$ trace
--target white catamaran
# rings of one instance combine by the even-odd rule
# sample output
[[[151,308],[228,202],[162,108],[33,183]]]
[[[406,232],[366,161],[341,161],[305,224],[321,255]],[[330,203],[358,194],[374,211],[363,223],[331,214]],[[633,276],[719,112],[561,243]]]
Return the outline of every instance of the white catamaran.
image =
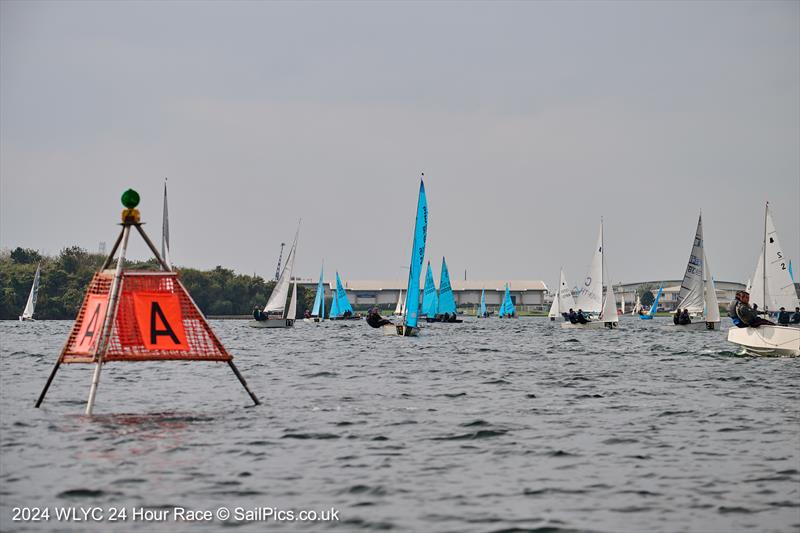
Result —
[[[20,321],[34,321],[33,315],[34,317],[35,307],[37,302],[40,283],[41,266],[37,265],[32,285],[27,302],[22,314],[19,318]]]
[[[262,328],[284,328],[293,326],[296,314],[297,282],[293,284],[291,300],[287,311],[286,306],[288,298],[295,258],[299,231],[298,227],[295,238],[283,269],[263,311],[259,316],[250,322],[250,326]]]
[[[575,303],[571,291],[567,282],[562,268],[560,272],[560,281],[559,288],[555,291],[554,299],[549,312],[548,315],[551,321],[555,321],[557,317],[559,317],[570,309],[574,309]]]
[[[668,327],[674,328],[700,330],[718,330],[720,326],[720,319],[719,308],[713,278],[705,251],[705,247],[701,214],[698,220],[695,237],[678,297],[677,308],[682,310],[686,309],[690,317],[697,320],[690,324],[676,325],[671,323]]]
[[[759,305],[762,310],[776,311],[781,307],[791,310],[800,305],[788,268],[789,262],[780,245],[768,203],[766,203],[763,242],[755,273],[752,278],[750,293],[750,303]],[[761,356],[800,356],[800,328],[776,325],[763,325],[756,328],[746,327],[742,328],[734,327],[728,330],[728,341],[741,346],[747,354]]]
[[[617,329],[619,321],[615,297],[611,280],[607,273],[604,257],[604,247],[603,224],[602,219],[600,229],[589,272],[580,291],[575,306],[586,314],[598,317],[585,324],[566,322],[561,324],[561,328],[588,329],[597,329],[602,328]],[[606,289],[603,295],[604,284]]]

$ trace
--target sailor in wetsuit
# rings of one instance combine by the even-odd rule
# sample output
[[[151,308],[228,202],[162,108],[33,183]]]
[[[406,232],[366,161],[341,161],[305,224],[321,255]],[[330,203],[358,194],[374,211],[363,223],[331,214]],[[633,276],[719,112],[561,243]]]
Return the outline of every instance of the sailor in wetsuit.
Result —
[[[366,321],[371,327],[376,328],[382,327],[384,325],[392,324],[392,322],[382,317],[378,308],[374,307],[369,310]]]
[[[680,325],[681,312],[681,308],[677,308],[675,314],[673,318],[673,321],[674,325]]]
[[[579,309],[577,315],[577,322],[581,324],[585,324],[589,322],[589,321],[585,316],[583,313],[582,309]]]
[[[566,318],[570,323],[574,324],[578,323],[578,321],[577,316],[575,312],[571,307],[568,312]]]
[[[265,317],[263,312],[258,306],[254,306],[253,314],[253,318],[257,321],[263,321],[267,319],[266,315]]]
[[[688,309],[686,307],[682,312],[680,316],[679,323],[679,325],[687,325],[691,324],[691,319],[688,313]]]
[[[728,307],[728,315],[736,326],[740,328],[753,327],[758,327],[762,325],[776,325],[772,322],[761,318],[757,316],[757,311],[749,306],[749,293],[746,291],[737,291],[735,298]]]

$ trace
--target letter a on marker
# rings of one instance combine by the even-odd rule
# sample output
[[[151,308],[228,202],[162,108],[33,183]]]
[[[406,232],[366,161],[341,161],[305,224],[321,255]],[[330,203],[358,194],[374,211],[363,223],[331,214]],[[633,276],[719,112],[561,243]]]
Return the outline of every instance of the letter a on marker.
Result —
[[[108,295],[89,295],[86,307],[86,312],[76,338],[76,344],[75,353],[84,354],[90,354],[93,347],[101,331],[105,318],[108,302]]]
[[[135,292],[133,296],[136,320],[143,344],[149,350],[171,350],[188,351],[189,347],[186,338],[180,301],[176,294],[167,292]]]

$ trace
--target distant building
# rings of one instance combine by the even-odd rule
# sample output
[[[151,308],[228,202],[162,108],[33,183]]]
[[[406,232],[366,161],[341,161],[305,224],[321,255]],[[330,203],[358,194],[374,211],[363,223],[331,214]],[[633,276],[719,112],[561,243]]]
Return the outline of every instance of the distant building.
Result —
[[[485,289],[487,307],[491,310],[498,308],[504,296],[505,284],[509,284],[511,298],[518,310],[522,311],[543,310],[545,306],[545,295],[548,289],[542,280],[472,280],[468,281],[458,280],[450,280],[457,306],[462,309],[469,309],[480,304],[481,291]],[[342,280],[351,304],[355,306],[368,306],[375,305],[387,308],[393,308],[397,302],[401,291],[405,291],[408,280]],[[308,279],[298,279],[298,285],[312,291],[316,290],[317,281]],[[329,299],[335,287],[335,281],[325,283],[325,294]],[[419,281],[424,285],[424,278]],[[420,299],[422,294],[422,285],[420,291]]]
[[[683,280],[656,280],[614,285],[614,293],[619,306],[623,297],[625,301],[625,312],[630,312],[635,304],[637,291],[643,285],[650,286],[654,297],[657,293],[659,286],[663,285],[663,292],[659,304],[659,310],[674,311],[678,305],[678,297]],[[745,284],[737,282],[719,281],[714,281],[717,298],[720,305],[724,305],[734,299],[736,291],[745,289]]]

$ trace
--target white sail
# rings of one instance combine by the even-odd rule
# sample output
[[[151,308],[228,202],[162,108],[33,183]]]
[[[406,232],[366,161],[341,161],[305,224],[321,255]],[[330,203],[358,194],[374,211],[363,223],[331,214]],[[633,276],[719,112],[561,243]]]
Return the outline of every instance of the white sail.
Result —
[[[552,318],[560,316],[561,312],[559,304],[559,291],[555,291],[554,298],[548,313],[548,317]]]
[[[404,291],[400,290],[398,296],[398,300],[393,314],[398,316],[403,314],[404,301],[403,296],[403,292]]]
[[[296,279],[293,284],[292,290],[292,294],[286,318],[294,320],[296,318],[297,300],[297,284]]]
[[[617,312],[616,300],[612,283],[609,281],[603,303],[603,308],[599,320],[603,322],[618,322],[619,318]]]
[[[592,259],[588,276],[585,278],[583,286],[580,290],[576,304],[577,307],[585,312],[592,313],[601,313],[603,302],[602,298],[603,288],[603,225],[601,222],[597,243]]]
[[[769,207],[767,202],[765,217],[765,233],[764,244],[765,248],[764,259],[764,264],[766,282],[765,295],[762,299],[765,307],[772,311],[778,311],[781,306],[791,311],[799,304],[797,294],[788,269],[789,261],[780,245]]]
[[[24,319],[32,319],[35,311],[35,307],[38,299],[38,293],[40,282],[40,272],[41,268],[39,264],[35,273],[34,278],[27,302],[21,318]]]
[[[720,315],[718,301],[716,295],[715,285],[713,279],[709,263],[704,253],[704,267],[706,279],[705,282],[705,311],[706,315],[705,320],[707,322],[720,322]]]
[[[162,258],[171,271],[173,269],[170,257],[169,242],[169,229],[168,212],[167,189],[166,179],[165,178],[164,187],[163,209],[162,226]]]
[[[408,296],[408,293],[406,292],[404,297],[402,306],[400,314],[404,316],[406,312]]]
[[[703,239],[702,216],[701,214],[697,224],[696,233],[692,248],[678,297],[678,303],[677,307],[681,309],[687,309],[690,314],[702,314],[705,306],[703,283],[703,260],[704,256],[703,247],[704,246]]]
[[[574,308],[575,304],[572,293],[562,269],[560,275],[560,283],[558,293],[559,305],[562,312],[568,311],[570,308]]]
[[[622,314],[624,314],[625,310],[625,303],[624,294],[621,293],[620,299],[621,297],[620,309]]]
[[[275,312],[280,312],[282,319],[286,307],[293,268],[295,255],[299,232],[299,226],[294,241],[288,256],[282,272],[264,309],[264,313]]]
[[[637,293],[636,295],[636,300],[631,312],[631,315],[636,315],[642,308],[640,297]]]

